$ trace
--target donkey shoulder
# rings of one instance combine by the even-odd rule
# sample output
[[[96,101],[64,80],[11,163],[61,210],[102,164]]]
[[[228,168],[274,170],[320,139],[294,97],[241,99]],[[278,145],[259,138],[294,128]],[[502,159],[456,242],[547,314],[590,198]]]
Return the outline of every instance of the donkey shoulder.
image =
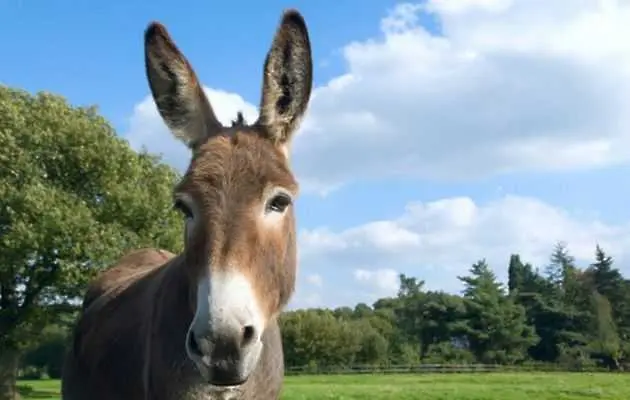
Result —
[[[117,263],[101,272],[88,286],[83,299],[82,307],[85,312],[94,302],[95,300],[104,296],[110,297],[114,296],[134,282],[147,274],[160,267],[172,259],[176,255],[168,251],[155,248],[145,248],[134,250],[122,256]]]

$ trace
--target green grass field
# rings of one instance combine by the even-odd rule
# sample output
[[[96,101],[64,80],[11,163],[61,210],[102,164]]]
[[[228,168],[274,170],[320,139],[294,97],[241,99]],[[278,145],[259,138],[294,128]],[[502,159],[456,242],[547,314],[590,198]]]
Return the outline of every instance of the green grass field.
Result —
[[[624,374],[548,373],[494,373],[490,374],[430,374],[408,375],[352,375],[292,376],[286,378],[282,400],[320,400],[324,399],[347,400],[361,399],[382,400],[404,400],[408,399],[439,400],[582,400],[590,399],[628,400],[630,391],[630,375]],[[20,381],[20,387],[24,400],[59,400],[59,381]]]

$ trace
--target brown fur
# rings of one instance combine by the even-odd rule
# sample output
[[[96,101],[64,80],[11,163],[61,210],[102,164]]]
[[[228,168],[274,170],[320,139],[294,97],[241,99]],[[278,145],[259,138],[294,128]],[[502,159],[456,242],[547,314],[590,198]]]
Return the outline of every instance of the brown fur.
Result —
[[[264,216],[273,188],[280,188],[292,197],[297,196],[298,185],[289,167],[286,152],[290,139],[306,109],[311,90],[312,70],[309,41],[304,21],[297,11],[290,10],[285,12],[266,61],[259,120],[248,126],[240,114],[231,127],[223,127],[218,121],[190,64],[179,51],[162,25],[152,22],[145,34],[147,77],[160,114],[173,133],[192,149],[192,158],[188,169],[174,190],[175,199],[185,198],[197,221],[186,234],[185,251],[178,255],[159,249],[142,249],[128,253],[91,283],[84,297],[82,312],[75,326],[72,342],[64,364],[62,394],[63,400],[171,400],[225,398],[209,388],[185,352],[186,333],[195,312],[196,280],[210,267],[210,274],[236,267],[250,281],[266,320],[266,328],[262,336],[264,349],[256,369],[242,387],[232,394],[244,399],[278,399],[282,383],[284,370],[282,345],[277,317],[294,292],[297,266],[294,207],[290,204],[277,224],[265,223]]]

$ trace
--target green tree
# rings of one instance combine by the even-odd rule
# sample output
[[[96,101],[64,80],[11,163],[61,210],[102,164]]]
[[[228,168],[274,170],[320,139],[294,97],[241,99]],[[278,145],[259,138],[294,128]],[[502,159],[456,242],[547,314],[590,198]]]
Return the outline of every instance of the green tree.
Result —
[[[423,280],[418,280],[417,278],[413,277],[406,276],[405,274],[399,274],[399,288],[397,296],[400,298],[410,297],[419,294],[422,290],[425,283]]]
[[[575,259],[569,252],[567,244],[563,242],[558,242],[555,246],[550,258],[550,264],[546,267],[547,278],[552,284],[556,290],[558,297],[563,298],[565,294],[573,288],[572,282],[573,284],[574,273],[576,268],[575,263]]]
[[[435,292],[431,291],[427,292],[423,303],[422,312],[424,319],[421,334],[422,358],[427,357],[430,352],[442,354],[444,361],[456,361],[468,357],[463,355],[469,351],[464,347],[466,327],[466,309],[464,300],[459,296],[449,294],[442,292]]]
[[[526,358],[526,350],[537,341],[533,327],[527,324],[525,309],[504,293],[502,285],[498,283],[496,277],[484,259],[480,260],[471,267],[469,276],[458,278],[465,284],[464,295],[466,308],[467,324],[466,329],[470,349],[476,357],[478,361],[486,363],[513,363]]]
[[[593,289],[607,298],[612,307],[612,316],[616,324],[620,329],[621,337],[626,340],[630,339],[630,291],[630,287],[619,270],[614,267],[614,261],[612,257],[608,256],[601,247],[597,244],[595,254],[595,263],[591,264],[586,272]]]
[[[30,94],[24,91],[0,86],[0,400],[16,398],[15,379],[20,353],[51,318],[60,311],[71,307],[93,275],[129,249],[141,246],[155,246],[178,252],[182,245],[181,220],[172,208],[171,191],[177,177],[176,171],[160,162],[158,157],[133,151],[126,141],[117,136],[114,130],[95,108],[74,107],[58,96],[46,93]]]
[[[60,379],[65,350],[69,337],[69,322],[76,316],[74,314],[64,315],[60,322],[54,322],[49,325],[41,332],[33,346],[24,353],[22,360],[22,367],[37,372],[38,377],[45,373],[49,377],[53,379]]]
[[[613,317],[611,306],[607,298],[595,291],[592,296],[593,317],[591,339],[588,346],[595,357],[601,359],[603,364],[612,369],[619,369],[622,355],[622,346]]]
[[[547,267],[546,288],[542,294],[544,301],[539,312],[538,327],[546,332],[541,334],[545,343],[545,348],[550,360],[556,361],[562,358],[564,363],[573,363],[572,358],[576,360],[580,359],[584,353],[584,347],[588,342],[588,332],[592,315],[592,309],[590,301],[591,291],[588,286],[588,281],[583,271],[576,266],[575,259],[570,253],[566,243],[560,242],[555,245],[550,258],[551,262]]]
[[[525,282],[527,278],[526,274],[528,272],[525,266],[522,262],[520,256],[517,254],[512,254],[510,257],[508,269],[508,290],[509,294],[515,294],[522,291],[524,288]]]
[[[382,365],[388,363],[389,344],[386,338],[371,323],[371,318],[363,318],[352,321],[351,326],[355,335],[358,335],[358,348],[355,359],[356,363],[364,365]]]
[[[286,364],[289,367],[340,367],[352,365],[361,346],[361,336],[353,326],[353,322],[336,317],[331,310],[299,310],[284,313],[280,319]]]
[[[526,310],[526,321],[535,328],[536,335],[541,339],[528,349],[529,356],[536,360],[551,362],[558,357],[559,330],[561,330],[567,317],[556,295],[556,287],[529,264],[521,262],[519,256],[512,256],[508,269],[510,296]]]
[[[425,294],[423,287],[425,282],[414,277],[410,277],[403,274],[399,274],[399,289],[396,297],[390,304],[396,316],[396,322],[399,328],[399,335],[398,341],[410,341],[412,346],[399,349],[399,346],[394,346],[394,351],[398,351],[402,354],[406,354],[404,359],[409,360],[414,358],[409,356],[414,348],[419,350],[417,357],[421,358],[421,338],[423,325],[423,310],[422,310]],[[382,306],[384,302],[379,302],[378,306]]]

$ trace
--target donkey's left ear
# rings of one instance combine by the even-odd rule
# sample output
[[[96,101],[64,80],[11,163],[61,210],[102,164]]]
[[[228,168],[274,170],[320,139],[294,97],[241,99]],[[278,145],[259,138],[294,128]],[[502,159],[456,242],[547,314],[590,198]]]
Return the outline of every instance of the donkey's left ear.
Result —
[[[261,126],[269,139],[279,146],[285,147],[298,127],[307,107],[311,95],[312,79],[312,62],[310,41],[305,21],[301,14],[297,10],[289,9],[283,13],[282,18],[265,61],[260,114],[257,124]]]

